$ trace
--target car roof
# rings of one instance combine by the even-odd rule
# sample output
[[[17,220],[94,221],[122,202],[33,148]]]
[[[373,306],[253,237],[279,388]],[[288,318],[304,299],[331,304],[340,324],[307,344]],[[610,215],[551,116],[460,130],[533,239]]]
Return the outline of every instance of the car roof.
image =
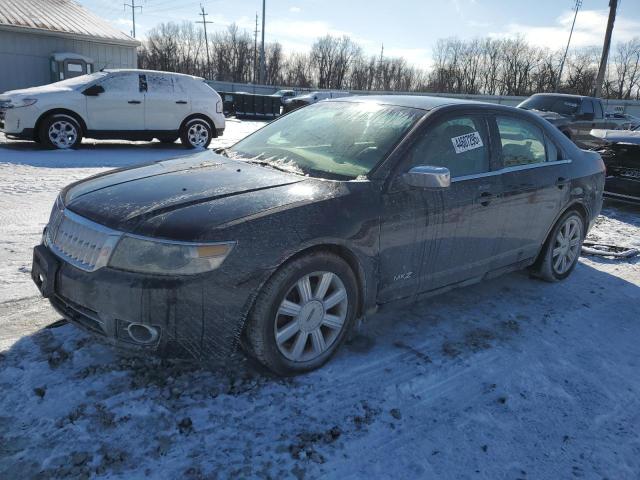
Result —
[[[386,105],[420,109],[429,111],[435,108],[447,105],[461,105],[498,107],[500,105],[470,100],[445,97],[420,95],[364,95],[362,96],[355,96],[335,98],[329,101],[352,102],[371,102]]]
[[[204,80],[204,78],[185,74],[172,72],[152,70],[138,69],[103,69],[102,72],[113,73],[132,73],[145,74],[149,73],[167,75],[171,76],[175,76],[199,80]]]
[[[562,93],[538,93],[533,95],[534,96],[541,97],[541,96],[570,98],[579,99],[589,98],[592,99],[596,97],[592,97],[583,95],[568,94]]]

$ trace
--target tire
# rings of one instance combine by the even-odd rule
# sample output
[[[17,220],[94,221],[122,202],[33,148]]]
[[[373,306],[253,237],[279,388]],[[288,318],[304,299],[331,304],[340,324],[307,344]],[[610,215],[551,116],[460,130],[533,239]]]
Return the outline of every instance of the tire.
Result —
[[[43,120],[39,129],[38,136],[42,145],[47,148],[52,149],[70,149],[77,148],[81,143],[83,134],[82,129],[78,121],[70,115],[64,114],[54,114],[47,117]]]
[[[178,138],[178,136],[173,136],[171,137],[163,137],[157,138],[161,143],[170,144],[175,143],[175,142]]]
[[[583,218],[576,210],[570,210],[561,217],[554,227],[544,245],[538,261],[533,268],[534,275],[548,282],[557,282],[566,279],[573,271],[577,265],[586,232]],[[562,239],[569,233],[569,239],[566,243]]]
[[[187,148],[207,148],[209,145],[213,137],[213,132],[211,126],[207,120],[201,117],[197,117],[186,121],[180,130],[180,138],[183,145]]]
[[[347,263],[335,254],[324,252],[317,252],[294,260],[280,268],[265,285],[259,294],[247,321],[242,342],[246,353],[253,357],[270,370],[281,376],[291,376],[311,371],[321,367],[333,356],[348,335],[355,320],[358,302],[358,288],[355,275]],[[277,330],[280,336],[280,343],[277,339]],[[327,302],[332,304],[326,309]]]

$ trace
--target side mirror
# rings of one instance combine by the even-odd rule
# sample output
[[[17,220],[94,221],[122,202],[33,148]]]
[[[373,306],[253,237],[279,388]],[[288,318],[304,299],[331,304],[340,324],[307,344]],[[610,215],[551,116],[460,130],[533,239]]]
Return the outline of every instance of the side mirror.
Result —
[[[431,166],[418,166],[414,167],[402,176],[403,179],[406,184],[412,187],[427,189],[441,189],[448,188],[451,183],[450,172],[448,168]]]
[[[106,92],[105,91],[104,87],[100,85],[91,85],[93,86],[89,87],[82,92],[85,96],[97,96],[102,93]]]

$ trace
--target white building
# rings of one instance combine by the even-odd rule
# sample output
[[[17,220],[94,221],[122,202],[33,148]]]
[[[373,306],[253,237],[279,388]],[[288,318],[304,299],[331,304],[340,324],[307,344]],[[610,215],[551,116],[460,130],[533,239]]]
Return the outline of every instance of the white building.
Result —
[[[0,92],[15,89],[46,84],[66,76],[72,76],[105,68],[137,68],[136,48],[141,44],[72,0],[0,0]]]

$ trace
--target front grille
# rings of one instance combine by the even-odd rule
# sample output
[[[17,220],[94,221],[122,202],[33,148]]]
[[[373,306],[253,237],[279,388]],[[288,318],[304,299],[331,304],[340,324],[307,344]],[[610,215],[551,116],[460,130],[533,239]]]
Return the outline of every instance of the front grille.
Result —
[[[82,270],[91,272],[107,265],[110,255],[122,233],[115,231],[79,216],[67,210],[60,209],[57,201],[46,231],[46,243],[52,252],[67,262]]]

